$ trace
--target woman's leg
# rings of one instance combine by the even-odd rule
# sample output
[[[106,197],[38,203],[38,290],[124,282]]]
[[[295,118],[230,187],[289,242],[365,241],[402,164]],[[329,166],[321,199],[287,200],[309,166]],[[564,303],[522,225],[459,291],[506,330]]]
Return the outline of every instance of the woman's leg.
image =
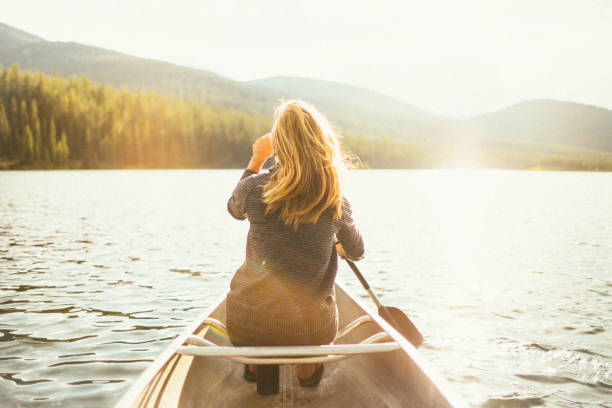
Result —
[[[299,382],[302,387],[312,387],[316,386],[320,383],[324,369],[324,365],[321,363],[317,363],[313,364],[307,364],[297,365],[297,374]]]
[[[298,364],[296,365],[297,377],[301,380],[305,380],[311,377],[312,377],[315,372],[317,367],[316,364]]]
[[[308,387],[313,387],[319,384],[323,373],[324,367],[322,363],[315,363],[311,364],[296,364],[296,373],[301,386]],[[312,338],[305,342],[309,345],[318,345],[329,344],[334,340],[329,335],[323,338]]]
[[[252,345],[256,345],[254,343],[243,336],[237,335],[235,331],[231,331],[228,329],[229,340],[230,340],[234,347],[240,347]],[[243,375],[244,379],[250,382],[257,382],[257,370],[255,365],[250,365],[244,364],[244,373]]]

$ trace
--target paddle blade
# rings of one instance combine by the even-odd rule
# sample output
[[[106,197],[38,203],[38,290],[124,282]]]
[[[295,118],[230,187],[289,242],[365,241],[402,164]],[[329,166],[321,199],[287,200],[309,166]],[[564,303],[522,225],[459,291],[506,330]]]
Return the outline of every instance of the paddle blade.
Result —
[[[399,308],[388,306],[381,306],[378,310],[379,315],[384,319],[417,348],[423,344],[423,336],[416,327],[405,314]]]

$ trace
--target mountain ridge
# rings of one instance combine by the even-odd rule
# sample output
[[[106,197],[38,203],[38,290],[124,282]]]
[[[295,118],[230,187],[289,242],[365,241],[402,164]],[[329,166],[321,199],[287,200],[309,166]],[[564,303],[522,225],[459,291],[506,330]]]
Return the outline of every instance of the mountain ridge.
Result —
[[[303,77],[277,76],[247,82],[261,88],[272,90],[284,97],[289,98],[297,96],[312,103],[332,118],[337,118],[337,124],[354,132],[372,133],[379,132],[388,136],[407,137],[414,140],[422,138],[418,134],[425,133],[439,133],[449,120],[432,114],[397,99],[370,89],[349,85],[338,82]],[[382,123],[373,123],[366,118],[374,117]]]
[[[445,151],[457,150],[457,146],[468,146],[473,150],[513,152],[519,155],[537,153],[581,157],[597,149],[604,154],[612,153],[612,111],[598,106],[551,99],[540,99],[521,101],[504,108],[464,118],[450,118],[434,114],[377,91],[338,82],[303,77],[277,76],[247,81],[236,81],[216,73],[163,61],[132,56],[116,51],[74,42],[52,42],[0,22],[0,65],[10,66],[15,61],[22,68],[59,76],[86,75],[92,82],[135,90],[152,90],[164,94],[201,101],[222,107],[272,116],[272,110],[282,99],[299,98],[314,104],[344,133],[354,136],[363,141],[374,141],[381,146],[387,146],[387,138],[394,139],[393,148],[409,149],[415,147]]]
[[[40,41],[44,41],[44,39],[35,35],[19,29],[0,22],[0,38],[6,38],[10,37],[14,40],[16,40],[22,43],[35,42]]]
[[[465,119],[460,122],[472,129],[485,132],[499,138],[519,140],[534,140],[545,142],[575,145],[592,149],[607,151],[612,151],[612,110],[598,106],[569,101],[562,101],[550,99],[534,99],[519,102],[499,110]]]
[[[50,75],[71,76],[85,75],[94,82],[120,87],[125,86],[134,90],[152,90],[184,98],[197,99],[231,108],[247,111],[252,110],[269,114],[276,97],[265,92],[261,92],[254,98],[250,95],[253,89],[241,83],[212,72],[182,66],[165,61],[136,57],[116,51],[74,42],[47,41],[39,37],[39,41],[23,41],[19,39],[22,31],[3,24],[0,34],[0,65],[9,66],[16,61],[22,69],[37,70]]]

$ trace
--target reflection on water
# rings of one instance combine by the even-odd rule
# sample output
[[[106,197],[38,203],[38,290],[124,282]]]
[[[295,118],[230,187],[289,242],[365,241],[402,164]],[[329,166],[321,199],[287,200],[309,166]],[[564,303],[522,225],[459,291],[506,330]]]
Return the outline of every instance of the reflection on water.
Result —
[[[366,242],[366,257],[360,267],[386,304],[402,307],[427,338],[421,350],[470,403],[484,407],[519,407],[540,406],[599,407],[612,403],[612,273],[612,174],[492,171],[359,171],[349,173],[348,195]],[[225,290],[232,274],[242,261],[247,224],[233,220],[225,211],[225,203],[241,171],[102,171],[0,172],[0,406],[110,406],[177,333]],[[354,293],[367,299],[349,270],[343,266],[338,278]]]

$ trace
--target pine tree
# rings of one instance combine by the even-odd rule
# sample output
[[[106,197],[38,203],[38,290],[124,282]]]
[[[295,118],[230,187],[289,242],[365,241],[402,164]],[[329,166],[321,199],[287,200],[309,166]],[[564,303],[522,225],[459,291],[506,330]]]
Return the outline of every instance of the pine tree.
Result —
[[[62,129],[61,138],[57,143],[56,152],[56,163],[60,165],[65,165],[68,161],[70,151],[68,146],[66,132]]]
[[[10,92],[14,95],[18,94],[20,90],[19,87],[19,82],[20,75],[19,66],[17,62],[14,62],[11,66],[11,67],[8,71],[8,81],[10,85]]]
[[[56,163],[56,131],[55,122],[53,117],[52,116],[49,122],[48,139],[49,154],[49,158],[51,163]]]
[[[20,102],[19,117],[19,129],[21,133],[25,135],[25,127],[30,123],[29,118],[28,110],[26,101],[23,97]]]
[[[19,118],[17,101],[14,95],[11,99],[11,103],[9,115],[9,121],[11,129],[11,136],[9,140],[9,156],[13,157],[19,154],[20,150],[20,142],[21,132],[18,125],[18,120]]]
[[[29,165],[33,164],[35,158],[35,154],[34,139],[32,132],[29,125],[26,125],[24,132],[24,147],[23,151],[22,160],[25,164]]]
[[[0,157],[8,157],[9,153],[11,134],[8,119],[4,105],[0,98]]]
[[[38,105],[35,98],[31,99],[30,118],[30,122],[34,138],[34,162],[39,162],[43,155],[43,147],[41,129],[40,121],[38,113]]]
[[[81,154],[86,167],[91,168],[94,160],[93,153],[93,147],[92,134],[91,130],[89,126],[87,126],[85,132],[85,136]]]

